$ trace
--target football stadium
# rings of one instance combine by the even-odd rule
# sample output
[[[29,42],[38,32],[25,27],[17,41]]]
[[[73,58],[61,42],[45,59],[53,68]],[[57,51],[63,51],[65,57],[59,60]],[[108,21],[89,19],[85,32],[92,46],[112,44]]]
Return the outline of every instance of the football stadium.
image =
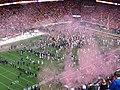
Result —
[[[0,90],[120,90],[120,0],[0,0]]]

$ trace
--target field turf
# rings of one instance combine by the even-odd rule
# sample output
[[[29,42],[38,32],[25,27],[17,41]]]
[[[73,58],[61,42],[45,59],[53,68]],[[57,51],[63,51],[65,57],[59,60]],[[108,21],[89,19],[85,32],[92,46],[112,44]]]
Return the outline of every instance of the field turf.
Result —
[[[34,75],[37,74],[35,75],[42,74],[44,69],[54,67],[58,73],[58,74],[63,71],[63,60],[59,59],[62,57],[63,53],[63,51],[58,52],[58,56],[57,58],[53,60],[53,57],[50,57],[49,61],[46,57],[46,59],[40,59],[38,55],[37,57],[36,54],[34,54],[28,50],[29,51],[25,50],[22,55],[20,55],[21,49],[16,49],[8,51],[0,52],[0,60],[6,60],[10,63],[8,64],[0,63],[0,90],[8,90],[9,87],[10,89],[11,90],[23,90],[23,88],[31,87],[33,85],[37,84],[38,82],[39,81],[37,76]],[[57,53],[54,51],[58,50],[58,48],[52,47],[50,47],[46,46],[46,50],[48,51],[52,51],[52,53]],[[25,71],[29,71],[32,72],[32,75],[25,74],[25,73],[20,71],[20,70],[17,69],[20,68],[21,68],[25,70]],[[23,60],[25,63],[21,65],[20,62],[18,65],[18,61],[22,59],[20,58],[23,58]],[[24,41],[21,42],[25,44],[28,43],[25,39],[25,43]],[[40,49],[38,48],[33,51],[40,51]],[[26,57],[29,57],[29,60],[31,57],[31,61],[27,60]],[[33,39],[35,40],[31,39],[33,40],[31,41],[35,41],[36,38]],[[40,62],[40,64],[38,64],[38,59]],[[13,66],[13,64],[14,62],[16,66]],[[30,62],[29,66],[28,64],[27,66],[28,62]],[[31,63],[34,61],[36,63]],[[55,88],[54,86],[56,85],[53,85],[54,89]],[[22,73],[22,75],[19,74]],[[43,84],[42,87],[44,87]]]

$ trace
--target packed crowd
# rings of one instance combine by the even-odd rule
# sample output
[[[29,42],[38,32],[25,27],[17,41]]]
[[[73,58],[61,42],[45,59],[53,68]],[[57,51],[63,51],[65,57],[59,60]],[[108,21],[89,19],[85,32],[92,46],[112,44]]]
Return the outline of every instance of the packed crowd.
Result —
[[[99,23],[105,25],[105,28],[108,24],[108,18],[110,18],[110,22],[109,27],[112,28],[118,28],[119,24],[117,21],[118,21],[119,15],[119,7],[113,6],[104,5],[96,3],[88,2],[90,1],[78,2],[74,2],[68,1],[70,2],[56,2],[36,3],[21,5],[14,5],[2,7],[0,7],[0,15],[1,23],[0,28],[1,38],[4,37],[8,37],[13,36],[22,32],[25,32],[27,29],[29,32],[29,29],[34,28],[40,27],[43,24],[54,22],[62,21],[60,20],[63,19],[64,22],[66,19],[67,18],[63,18],[66,14],[67,15],[70,17],[72,17],[72,15],[77,14],[82,16],[82,20],[86,20],[93,23]]]
[[[120,78],[119,80],[120,76],[120,72],[118,69],[114,74],[109,77],[104,78],[98,77],[98,80],[92,83],[90,83],[87,85],[84,84],[80,87],[73,89],[74,90],[119,90],[120,88]]]
[[[110,29],[114,28],[114,29],[119,27],[119,23],[117,21],[119,17],[119,7],[99,4],[89,2],[87,5],[88,2],[81,2],[83,3],[77,2],[61,2],[55,3],[57,2],[53,2],[51,3],[35,3],[23,5],[19,5],[11,8],[11,6],[1,7],[0,10],[0,17],[1,21],[0,30],[1,35],[0,36],[2,38],[7,36],[8,37],[15,36],[22,33],[23,32],[29,31],[32,28],[38,28],[42,26],[44,24],[48,24],[52,22],[64,21],[71,20],[72,15],[76,14],[80,14],[82,16],[82,20],[86,20],[86,21],[94,23],[98,23],[103,24],[106,29],[109,26]],[[87,33],[83,28],[75,28],[80,24],[76,23],[72,26],[74,27],[70,27],[73,25],[67,25],[67,28],[63,28],[65,29],[61,30],[62,29],[60,28],[65,26],[58,26],[54,27],[55,32],[52,32],[55,34],[50,33],[51,36],[49,38],[50,42],[42,41],[39,42],[39,47],[42,48],[46,45],[56,47],[58,47],[62,49],[65,49],[69,47],[72,48],[76,47],[80,48],[81,47],[85,44],[87,44],[87,42],[85,42],[86,36],[85,38],[84,34],[88,35],[87,39],[88,37],[89,39],[89,34],[90,32]],[[112,75],[111,77],[103,78],[99,78],[99,80],[93,83],[87,84],[89,85],[82,85],[82,88],[76,88],[76,90],[82,90],[80,89],[87,90],[105,90],[109,89],[109,85],[114,79],[114,77]],[[15,63],[15,62],[8,62],[8,60],[2,58],[1,60],[0,58],[0,63],[4,64],[8,64],[17,69],[21,72],[19,76],[18,74],[18,78],[20,77],[21,73],[23,73],[27,75],[32,75],[36,77],[36,73],[30,72],[20,68],[21,67],[16,67],[16,65],[15,64],[28,66],[32,63],[33,64],[35,64],[35,61],[31,61],[29,57],[26,57],[26,60],[27,61],[29,58],[29,62],[28,62],[24,62],[22,58]],[[22,56],[24,52],[30,52],[41,58],[48,58],[48,56],[54,57],[56,55],[55,54],[44,50],[40,52],[35,52],[31,50],[22,50],[19,52],[20,56]],[[93,25],[86,24],[85,27],[90,27]],[[66,15],[71,18],[62,18]],[[120,43],[119,39],[117,44],[119,45]],[[62,32],[57,34],[57,31]],[[39,70],[39,68],[34,67],[37,69],[35,70]],[[103,43],[106,43],[104,40]],[[109,20],[110,22],[110,23],[108,22]],[[83,33],[82,31],[83,29]],[[112,76],[112,80],[111,78]]]

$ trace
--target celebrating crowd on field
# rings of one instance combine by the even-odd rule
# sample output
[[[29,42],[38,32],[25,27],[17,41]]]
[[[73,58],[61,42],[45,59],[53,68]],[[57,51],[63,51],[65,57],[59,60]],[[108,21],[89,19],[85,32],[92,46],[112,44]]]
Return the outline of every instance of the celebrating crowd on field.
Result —
[[[102,39],[96,35],[95,30],[109,32],[113,32],[120,27],[119,19],[120,17],[120,7],[116,6],[101,4],[94,2],[92,2],[88,1],[90,0],[80,1],[56,2],[35,3],[25,4],[12,5],[8,6],[0,7],[0,41],[5,39],[6,38],[12,38],[30,31],[37,29],[41,31],[49,33],[47,40],[40,40],[36,43],[29,43],[22,46],[28,47],[32,47],[28,49],[26,48],[25,48],[17,52],[21,58],[20,58],[16,61],[14,61],[10,62],[10,61],[4,58],[0,58],[0,62],[1,64],[10,66],[16,69],[20,72],[18,76],[18,79],[24,74],[30,77],[37,77],[37,73],[32,71],[31,69],[31,65],[33,65],[33,68],[37,71],[41,70],[40,69],[38,65],[41,64],[39,63],[43,64],[43,62],[38,60],[38,61],[31,60],[30,56],[26,56],[26,58],[22,58],[22,57],[26,52],[36,56],[40,58],[41,59],[47,59],[51,58],[53,61],[57,59],[65,59],[66,56],[64,54],[61,58],[58,54],[58,51],[76,48],[79,49],[81,48],[81,53],[84,53],[83,56],[88,54],[84,54],[87,53],[93,50],[93,57],[97,58],[98,61],[99,57],[98,54],[102,56],[106,57],[110,55],[111,56],[111,52],[109,55],[106,51],[109,51],[113,49],[112,47],[116,47],[120,46],[120,41],[118,37],[113,38],[109,40],[104,38]],[[82,85],[73,87],[69,87],[65,85],[66,88],[73,90],[120,90],[120,71],[118,70],[110,73],[115,73],[107,77],[98,77],[95,81],[88,84],[83,83]],[[74,66],[74,64],[81,62],[80,61],[79,59],[76,63],[74,59],[77,58],[72,54],[74,53],[69,53],[67,57],[71,56],[70,57],[69,63],[64,63],[63,69],[65,68],[68,72],[65,76],[63,71],[63,77],[61,77],[61,81],[66,84],[69,84],[69,80],[65,79],[64,79],[66,75],[70,75],[69,74],[69,70],[74,70],[70,68]],[[50,51],[44,50],[46,46],[50,47],[59,48],[59,50],[54,51]],[[114,54],[111,58],[115,58],[115,60],[119,62],[119,54],[115,55],[117,54],[112,53],[113,54]],[[42,50],[40,51],[35,51],[31,48],[37,47],[36,46]],[[15,49],[18,47],[13,45],[11,45],[9,49],[10,50]],[[97,65],[94,65],[93,69],[97,71],[96,67],[100,68],[103,66],[102,65],[98,67]],[[101,51],[95,51],[98,50],[97,46],[101,45],[100,48],[102,48]],[[37,87],[31,87],[31,90],[38,90]],[[75,73],[79,75],[82,75],[76,72],[81,71],[78,69],[76,69]],[[20,67],[25,66],[23,65],[27,66],[27,71],[26,69]],[[87,61],[91,63],[92,61],[98,62],[93,59],[92,57],[91,62]],[[111,64],[111,62],[115,63],[112,61],[107,63],[107,65]],[[77,52],[78,56],[79,55],[81,54]],[[96,72],[93,73],[97,76]],[[110,60],[104,59],[106,60],[106,62]],[[92,80],[95,77],[91,77]],[[80,82],[76,80],[76,83]],[[13,82],[11,82],[11,85],[13,85]],[[84,64],[87,65],[87,62]],[[80,57],[84,59],[86,58]],[[71,63],[72,61],[72,64],[68,64]],[[90,55],[92,55],[91,52]],[[108,59],[110,59],[109,56]],[[90,75],[92,75],[91,72]],[[9,87],[8,90],[10,90]],[[37,65],[38,67],[35,66]]]

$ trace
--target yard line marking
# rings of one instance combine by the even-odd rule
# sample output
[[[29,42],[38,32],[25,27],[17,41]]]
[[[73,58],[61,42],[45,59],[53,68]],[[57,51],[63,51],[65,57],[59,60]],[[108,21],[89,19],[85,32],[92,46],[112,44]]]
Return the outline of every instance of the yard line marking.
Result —
[[[4,86],[8,88],[9,87],[5,84],[1,82],[0,83],[1,84]],[[11,87],[10,90],[13,90]]]
[[[6,71],[0,74],[1,75],[2,75],[8,72]]]
[[[7,79],[11,81],[13,81],[13,80],[1,74],[0,73],[1,76],[6,78]],[[24,87],[26,87],[22,85],[17,83],[19,86]]]
[[[19,76],[15,74],[16,73],[11,72],[8,70],[0,66],[0,67],[9,72],[15,75],[15,76]],[[34,83],[22,77],[20,77],[26,81],[32,83],[30,84],[34,84]]]
[[[17,58],[19,58],[17,56],[9,53],[8,54]],[[32,69],[32,71],[36,72],[36,70]],[[28,66],[23,66],[26,68]],[[11,61],[13,61],[12,59]],[[15,61],[16,61],[16,60],[15,59]]]
[[[16,57],[18,57],[13,55],[13,54],[7,53],[12,56]],[[32,69],[32,71],[36,72],[36,70]],[[26,68],[27,68],[27,66],[23,66]]]

